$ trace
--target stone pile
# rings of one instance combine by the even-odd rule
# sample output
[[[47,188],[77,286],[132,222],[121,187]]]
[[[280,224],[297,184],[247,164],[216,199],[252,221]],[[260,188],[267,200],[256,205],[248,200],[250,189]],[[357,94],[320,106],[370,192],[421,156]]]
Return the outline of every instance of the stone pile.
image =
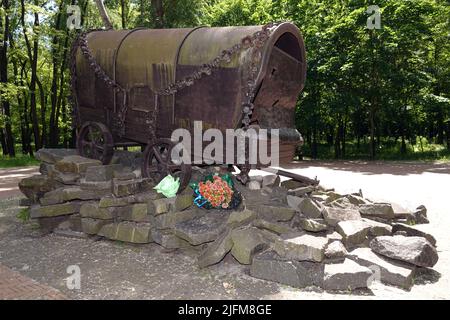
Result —
[[[429,223],[424,205],[411,212],[387,203],[376,203],[364,198],[361,192],[345,195],[292,180],[281,181],[278,175],[253,176],[247,186],[235,183],[244,200],[236,210],[210,210],[200,209],[193,205],[193,192],[188,188],[175,197],[166,198],[154,192],[152,181],[141,178],[137,163],[140,159],[132,153],[122,153],[125,160],[115,159],[114,164],[103,165],[98,161],[77,156],[74,150],[41,149],[37,155],[41,162],[41,174],[23,179],[18,186],[31,202],[30,216],[38,221],[44,230],[70,235],[103,237],[107,239],[143,244],[154,242],[167,249],[192,248],[198,252],[198,267],[203,268],[219,263],[227,255],[232,255],[240,264],[249,265],[250,276],[299,288],[314,286],[330,290],[350,290],[369,287],[375,274],[381,282],[409,290],[414,282],[414,277],[419,268],[432,268],[438,260],[435,237],[421,230],[419,223]],[[197,180],[219,167],[194,168],[193,180]]]

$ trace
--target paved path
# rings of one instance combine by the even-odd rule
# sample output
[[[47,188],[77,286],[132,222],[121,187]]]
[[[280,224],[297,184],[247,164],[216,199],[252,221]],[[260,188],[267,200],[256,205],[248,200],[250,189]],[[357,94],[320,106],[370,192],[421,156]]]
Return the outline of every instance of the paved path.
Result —
[[[29,167],[22,167],[16,168],[0,169],[0,199],[4,199],[12,197],[16,197],[22,195],[18,187],[18,182],[25,177],[31,175],[39,173],[38,170],[39,168],[35,166]]]
[[[13,271],[7,267],[0,264],[0,299],[50,299],[67,299],[60,291],[45,285],[39,283],[28,277],[22,275],[17,272]],[[2,169],[0,171],[0,199],[4,199],[21,196],[22,195],[18,187],[18,182],[25,177],[38,173],[38,167],[32,166],[34,167],[25,167]]]
[[[14,299],[23,300],[34,300],[38,299],[53,300],[57,300],[68,299],[60,291],[45,285],[40,284],[28,277],[22,275],[0,264],[0,300],[10,300]]]

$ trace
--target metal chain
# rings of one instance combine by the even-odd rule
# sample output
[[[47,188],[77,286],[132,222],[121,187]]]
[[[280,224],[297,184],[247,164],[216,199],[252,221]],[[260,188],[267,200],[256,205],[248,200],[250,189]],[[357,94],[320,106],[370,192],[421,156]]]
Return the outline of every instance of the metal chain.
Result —
[[[118,125],[119,131],[117,132],[119,136],[125,136],[125,119],[128,105],[127,100],[127,94],[126,90],[115,81],[108,76],[103,69],[97,62],[95,58],[91,52],[88,45],[87,38],[87,34],[94,31],[106,31],[103,29],[96,29],[81,33],[74,42],[72,47],[71,58],[71,69],[72,89],[76,88],[76,83],[77,79],[76,74],[76,55],[78,48],[85,58],[97,77],[103,81],[107,86],[111,88],[117,92],[121,92],[123,96],[123,100],[122,107],[117,113],[118,121],[119,121]],[[153,132],[156,130],[151,130],[149,131]],[[79,113],[78,115],[78,122],[79,120]],[[154,125],[151,127],[154,129]],[[74,90],[71,91],[75,92]]]
[[[69,64],[70,76],[70,80],[71,92],[69,96],[69,101],[72,106],[72,127],[80,128],[81,123],[80,122],[80,118],[78,104],[78,100],[76,94],[77,81],[76,72],[76,53],[78,48],[77,39],[75,39],[72,44],[70,52],[70,60]]]
[[[261,30],[243,38],[240,42],[229,48],[221,51],[219,55],[207,63],[202,65],[198,70],[180,80],[175,81],[164,88],[157,91],[155,95],[167,96],[172,95],[185,88],[191,86],[197,81],[206,76],[211,75],[214,71],[218,69],[223,62],[230,63],[234,55],[242,50],[253,48],[251,62],[248,66],[244,97],[241,104],[243,115],[242,123],[246,131],[250,124],[250,120],[254,107],[253,102],[256,92],[256,79],[259,69],[260,59],[262,54],[260,50],[268,39],[274,27],[280,24],[280,22],[272,22],[263,26]],[[86,36],[89,32],[103,30],[101,29],[81,33],[78,38],[74,41],[71,52],[71,78],[72,92],[75,93],[76,83],[76,56],[77,50],[79,47],[83,55],[87,59],[90,66],[98,78],[105,82],[106,85],[123,94],[124,99],[123,108],[119,111],[118,116],[121,123],[120,127],[125,129],[124,123],[127,110],[126,90],[115,81],[108,76],[100,65],[96,61],[89,48]],[[156,109],[152,120],[153,134],[155,133],[156,123]],[[76,97],[72,97],[77,110],[79,122],[79,113],[77,105]]]

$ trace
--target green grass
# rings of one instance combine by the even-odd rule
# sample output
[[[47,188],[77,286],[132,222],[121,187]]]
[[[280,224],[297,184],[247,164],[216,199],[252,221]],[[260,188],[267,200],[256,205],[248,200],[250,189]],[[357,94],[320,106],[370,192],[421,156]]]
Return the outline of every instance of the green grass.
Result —
[[[0,155],[0,168],[4,168],[19,167],[28,166],[39,165],[39,161],[35,159],[35,158],[28,155],[26,155],[18,154],[16,157],[12,158],[12,157]]]
[[[399,141],[394,141],[390,140],[382,142],[377,151],[376,160],[403,161],[450,161],[450,150],[443,145],[430,143],[423,137],[419,140],[419,136],[414,144],[407,142],[407,153],[401,154],[400,150],[401,145]],[[0,168],[21,167],[39,165],[39,161],[28,155],[24,155],[18,152],[16,157],[12,158],[8,156],[0,155]],[[340,159],[347,160],[370,160],[369,152],[370,148],[368,143],[361,143],[359,149],[355,141],[346,142],[346,155]],[[317,159],[324,160],[335,160],[334,147],[330,146],[325,143],[318,143],[318,154]],[[305,144],[301,149],[304,160],[311,158],[311,150],[309,145]],[[139,152],[141,151],[140,147],[129,147],[128,150]]]
[[[28,208],[24,208],[19,211],[19,212],[16,216],[18,219],[24,222],[28,221],[30,218],[30,209]]]
[[[376,160],[403,161],[450,161],[450,150],[442,145],[430,143],[424,138],[422,138],[422,145],[419,140],[413,145],[407,142],[407,149],[405,154],[401,154],[401,142],[387,141],[383,142],[377,149]],[[351,142],[346,143],[346,155],[340,159],[349,160],[370,160],[370,147],[368,143],[365,144],[361,143],[358,150],[356,142]],[[318,154],[317,159],[326,160],[330,160],[335,159],[334,147],[330,146],[325,143],[318,144]],[[311,150],[308,144],[302,147],[303,158],[311,158]]]

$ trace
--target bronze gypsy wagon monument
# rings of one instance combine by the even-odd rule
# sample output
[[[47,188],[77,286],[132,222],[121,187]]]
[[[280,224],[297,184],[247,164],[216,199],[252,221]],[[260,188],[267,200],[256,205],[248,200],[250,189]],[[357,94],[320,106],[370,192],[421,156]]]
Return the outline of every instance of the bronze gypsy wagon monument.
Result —
[[[381,282],[409,290],[417,274],[434,266],[438,259],[436,238],[421,229],[420,224],[429,223],[424,205],[413,211],[400,210],[387,203],[374,202],[364,197],[361,191],[350,194],[341,194],[321,186],[318,181],[280,170],[277,174],[249,176],[250,164],[239,164],[240,175],[231,174],[227,165],[194,165],[178,162],[170,157],[175,143],[170,139],[172,131],[178,128],[194,131],[194,121],[203,121],[207,126],[221,130],[243,128],[280,129],[280,161],[292,161],[295,147],[303,141],[294,124],[296,102],[305,82],[306,58],[303,40],[297,27],[289,22],[262,26],[155,30],[145,29],[83,32],[73,46],[71,66],[74,109],[74,125],[78,130],[77,149],[42,149],[36,154],[41,163],[40,174],[22,180],[18,186],[28,199],[31,217],[37,221],[43,231],[84,238],[88,241],[106,239],[142,245],[155,243],[167,249],[191,250],[196,253],[198,267],[203,268],[220,263],[226,256],[247,267],[251,276],[300,288],[313,286],[329,290],[345,291],[370,287],[375,271]],[[159,186],[165,179],[173,176],[179,179],[177,189],[170,192]],[[118,151],[118,147],[140,146],[145,152]],[[282,181],[280,174],[292,178]]]

